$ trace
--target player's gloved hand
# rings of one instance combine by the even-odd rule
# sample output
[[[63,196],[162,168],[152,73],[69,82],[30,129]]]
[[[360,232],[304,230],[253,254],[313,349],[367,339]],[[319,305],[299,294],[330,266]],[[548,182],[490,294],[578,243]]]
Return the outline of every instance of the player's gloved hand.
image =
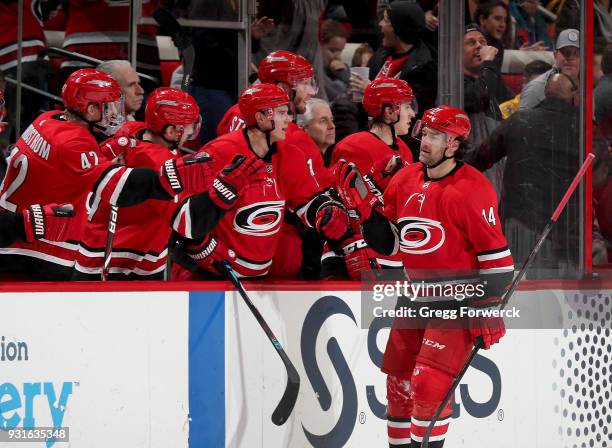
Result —
[[[75,214],[72,204],[50,204],[46,205],[34,204],[22,212],[24,219],[26,238],[27,242],[33,242],[37,240],[44,239],[52,241],[65,241],[71,224],[73,224],[72,218]]]
[[[349,276],[351,280],[373,280],[381,274],[381,268],[373,252],[365,242],[362,235],[358,234],[350,237],[344,240],[341,248],[343,253],[344,259]]]
[[[505,335],[506,331],[504,322],[501,317],[469,317],[469,329],[474,341],[474,345],[478,344],[485,349],[489,349],[492,345],[496,343]],[[489,309],[493,309],[502,303],[502,299],[498,296],[493,296],[481,299],[473,299],[468,302],[468,306],[477,312]]]
[[[128,133],[127,129],[121,128],[111,137],[100,144],[100,151],[108,160],[120,160],[124,158],[127,151],[136,147],[136,139]]]
[[[246,157],[242,155],[236,155],[230,164],[225,167],[215,178],[209,193],[210,198],[215,205],[224,210],[228,210],[235,204],[241,191],[250,184],[264,179],[265,175],[265,163],[260,159],[253,155]]]
[[[369,218],[374,208],[382,206],[380,200],[369,190],[359,172],[352,163],[348,163],[342,158],[336,166],[335,170],[338,192],[343,202],[347,208],[356,212],[356,218],[360,224]]]
[[[330,240],[337,240],[341,238],[347,233],[349,222],[349,218],[346,210],[341,203],[334,200],[330,200],[322,204],[317,211],[315,218],[316,222],[315,228],[320,235]]]
[[[230,262],[231,265],[237,256],[234,251],[226,247],[224,243],[217,239],[209,235],[206,235],[201,243],[196,245],[190,245],[186,246],[186,252],[199,266],[205,270],[220,275],[224,274],[216,267],[219,263],[225,260]]]
[[[176,159],[170,159],[165,161],[160,170],[160,180],[161,184],[171,197],[182,192],[187,195],[195,194],[207,190],[212,182],[213,174],[213,165],[211,156],[203,150],[195,155]]]
[[[398,156],[389,156],[374,163],[374,164],[367,174],[363,176],[364,181],[375,195],[380,199],[390,180],[404,165],[400,157]]]

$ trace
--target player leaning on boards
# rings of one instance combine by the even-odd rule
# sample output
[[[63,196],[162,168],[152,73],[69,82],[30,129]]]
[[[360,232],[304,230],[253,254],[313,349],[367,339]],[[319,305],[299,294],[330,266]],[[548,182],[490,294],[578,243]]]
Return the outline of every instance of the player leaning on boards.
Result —
[[[109,159],[99,148],[95,135],[111,136],[124,122],[123,103],[119,86],[111,77],[95,69],[81,69],[71,74],[62,88],[62,98],[66,107],[65,111],[51,111],[41,114],[26,130],[17,142],[8,162],[8,170],[0,189],[0,209],[19,213],[31,204],[71,203],[74,207],[76,225],[70,226],[64,243],[42,239],[32,243],[17,242],[6,248],[0,248],[0,272],[10,272],[51,280],[66,280],[70,278],[87,212],[86,201],[90,208],[111,203],[120,207],[134,205],[150,198],[169,200],[181,191],[194,192],[204,191],[203,172],[206,168],[205,160],[195,158],[185,159],[155,170],[148,168],[126,168]]]
[[[241,277],[264,277],[270,269],[275,251],[286,249],[278,246],[283,216],[287,209],[294,211],[306,226],[314,228],[324,238],[337,239],[346,233],[349,220],[343,204],[321,191],[309,170],[302,152],[296,147],[284,142],[287,127],[291,119],[289,112],[289,97],[279,86],[263,83],[246,88],[240,95],[239,106],[247,124],[246,129],[221,136],[207,144],[203,149],[223,165],[238,155],[247,157],[255,154],[265,165],[264,179],[246,187],[232,210],[228,211],[211,232],[202,239],[193,234],[184,244],[186,257],[179,259],[175,267],[173,278],[180,279],[215,278],[221,275],[215,263],[225,259]],[[203,217],[193,213],[192,225]]]
[[[382,77],[370,82],[364,91],[363,103],[364,109],[370,118],[370,129],[350,135],[338,142],[331,152],[331,167],[335,166],[341,159],[353,164],[372,186],[377,195],[382,196],[390,180],[401,168],[413,162],[411,149],[398,137],[409,133],[411,123],[417,111],[416,99],[411,88],[407,82],[399,79]],[[351,219],[353,233],[336,246],[325,251],[322,258],[322,277],[333,277],[344,270],[350,279],[359,280],[364,276],[380,269],[402,269],[402,264],[398,257],[386,257],[373,251],[364,242],[358,223]]]
[[[215,188],[190,197],[180,194],[175,201],[161,201],[152,199],[121,211],[118,215],[108,267],[109,279],[161,279],[168,254],[168,244],[172,230],[172,222],[183,220],[174,216],[182,210],[182,201],[188,201],[209,219],[201,223],[206,227],[198,232],[208,231],[230,205]],[[199,107],[191,95],[178,89],[162,87],[152,92],[147,99],[144,122],[134,121],[127,122],[114,136],[101,144],[101,148],[115,157],[122,159],[127,167],[135,168],[140,167],[157,168],[169,160],[181,160],[179,147],[199,134],[201,119]],[[107,239],[108,213],[90,213],[89,220],[82,236],[73,279],[84,280],[96,280],[100,278]],[[232,182],[227,187],[240,194],[231,178],[237,176],[241,184],[250,181],[244,170],[248,166],[241,161],[224,174],[226,182]],[[212,159],[209,163],[208,178],[203,180],[206,185],[212,185],[217,172],[224,167],[217,167]]]
[[[485,286],[485,294],[480,298],[468,299],[467,307],[484,308],[499,305],[503,292],[512,279],[514,266],[498,217],[496,193],[488,180],[477,170],[459,160],[471,127],[465,111],[448,106],[441,106],[425,112],[421,124],[422,133],[419,162],[402,169],[393,177],[384,194],[384,206],[365,186],[358,172],[345,162],[339,164],[338,175],[343,180],[341,194],[349,207],[359,210],[365,240],[371,247],[384,254],[401,253],[405,269],[414,281],[416,276],[423,278],[423,270],[472,273],[479,277],[478,283]],[[397,319],[394,323],[383,358],[382,370],[387,373],[388,423],[389,445],[394,448],[418,448],[431,419],[447,393],[454,377],[459,373],[478,338],[482,339],[483,348],[488,348],[505,334],[504,322],[498,318],[479,318],[448,328],[448,324],[439,319],[429,320],[424,330],[401,328]],[[430,448],[442,448],[450,421],[451,409],[448,405],[436,424],[430,439]],[[459,303],[451,298],[446,302],[435,301],[436,306],[458,307]]]

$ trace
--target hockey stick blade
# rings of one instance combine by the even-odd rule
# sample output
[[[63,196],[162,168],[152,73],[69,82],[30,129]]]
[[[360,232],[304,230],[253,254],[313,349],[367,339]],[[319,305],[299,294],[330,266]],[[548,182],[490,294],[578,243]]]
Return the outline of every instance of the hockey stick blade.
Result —
[[[595,157],[592,153],[589,153],[573,180],[567,189],[550,219],[538,238],[523,264],[520,271],[513,280],[504,297],[502,302],[501,309],[504,309],[525,274],[527,269],[535,257],[541,246],[572,195]],[[429,448],[429,439],[436,423],[440,417],[446,405],[450,400],[459,384],[478,352],[483,347],[479,338],[458,375],[454,379],[448,392],[433,417],[423,437],[421,444],[421,448]]]
[[[287,355],[284,349],[257,308],[248,296],[236,274],[227,261],[219,263],[222,270],[230,280],[258,322],[277,352],[286,368],[288,378],[285,390],[279,403],[273,413],[271,419],[274,424],[278,426],[282,425],[287,421],[295,406],[299,394],[300,384],[300,377],[294,365]]]

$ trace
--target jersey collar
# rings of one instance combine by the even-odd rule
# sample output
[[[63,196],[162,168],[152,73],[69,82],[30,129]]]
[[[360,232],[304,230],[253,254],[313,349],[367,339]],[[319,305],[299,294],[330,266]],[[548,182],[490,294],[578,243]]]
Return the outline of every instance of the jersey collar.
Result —
[[[454,174],[464,163],[463,161],[456,161],[456,164],[454,168],[449,172],[445,175],[439,178],[430,178],[427,173],[427,168],[423,163],[422,171],[423,169],[424,181],[427,182],[437,182],[442,180]]]

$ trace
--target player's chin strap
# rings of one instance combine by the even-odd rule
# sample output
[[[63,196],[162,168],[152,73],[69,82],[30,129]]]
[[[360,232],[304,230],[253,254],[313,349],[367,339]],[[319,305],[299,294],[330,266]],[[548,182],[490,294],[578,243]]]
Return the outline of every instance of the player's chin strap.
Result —
[[[271,122],[272,127],[270,129],[266,130],[262,129],[257,122],[256,124],[255,122],[255,128],[257,129],[265,135],[266,142],[269,149],[272,147],[271,138],[271,134],[273,130],[274,132],[275,126],[274,120],[270,120]]]
[[[67,109],[71,114],[75,115],[88,124],[89,129],[91,133],[96,129],[105,134],[106,130],[107,129],[103,127],[98,125],[99,122],[103,120],[101,116],[100,120],[94,121],[88,120],[84,115],[77,111],[73,109]]]
[[[388,145],[393,149],[398,149],[396,132],[395,129],[395,125],[399,122],[400,118],[399,115],[399,111],[397,115],[398,115],[396,120],[390,123],[385,122],[381,117],[377,117],[373,119],[373,122],[376,123],[390,127],[389,128],[391,133],[392,141],[391,145]]]

